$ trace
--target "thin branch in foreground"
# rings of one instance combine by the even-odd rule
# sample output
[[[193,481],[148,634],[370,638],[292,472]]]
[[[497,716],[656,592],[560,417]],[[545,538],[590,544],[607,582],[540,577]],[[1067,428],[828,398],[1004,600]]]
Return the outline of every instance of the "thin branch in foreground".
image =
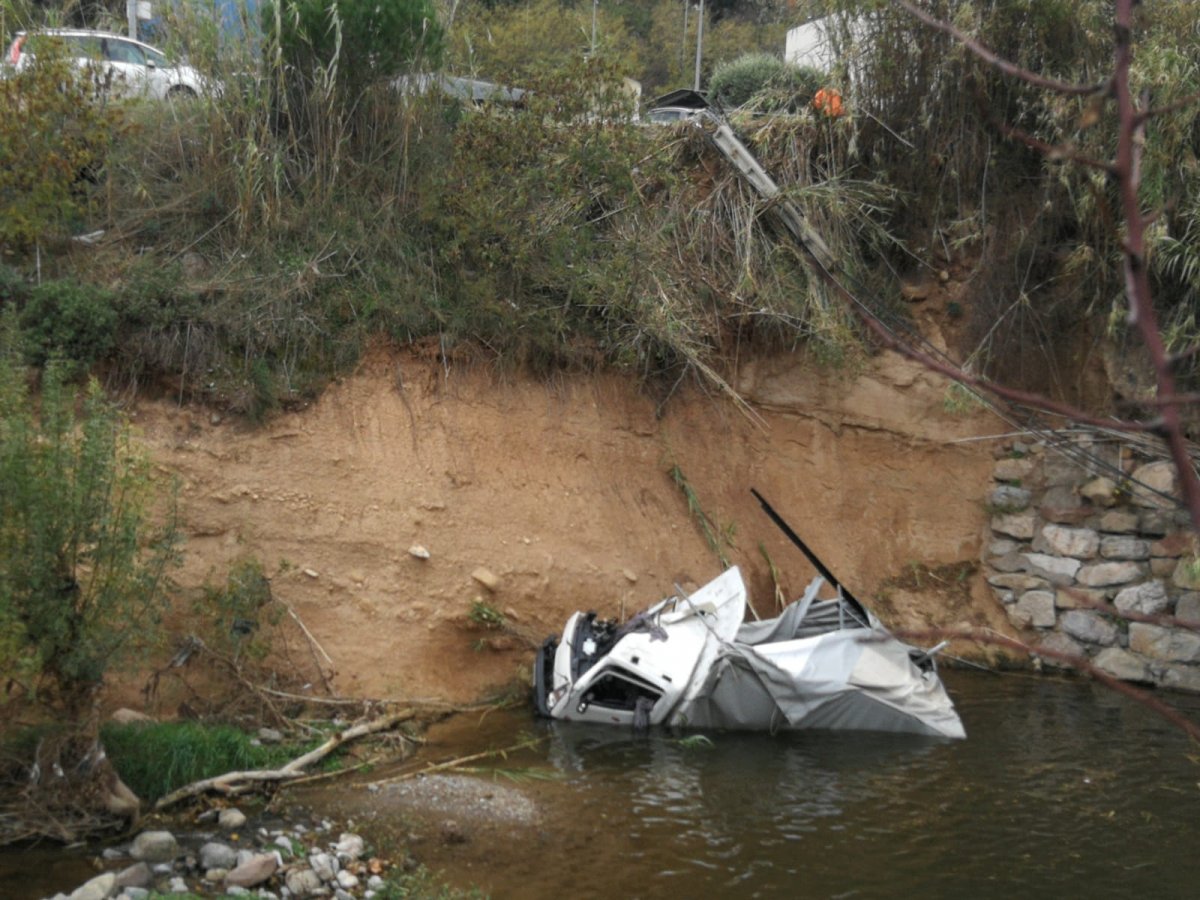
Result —
[[[1072,144],[1052,144],[1042,140],[1017,127],[1008,124],[988,114],[987,121],[1003,136],[1022,144],[1041,154],[1048,160],[1070,162],[1106,173],[1110,175],[1114,174],[1114,166],[1110,163],[1078,153]]]
[[[354,785],[356,787],[380,786],[403,781],[429,774],[459,768],[469,763],[484,759],[498,757],[505,758],[510,753],[534,747],[548,739],[544,736],[539,738],[531,738],[498,750],[489,750],[461,757],[441,763],[431,764],[424,767],[384,779],[367,782]]]
[[[1047,78],[1004,59],[985,46],[954,26],[929,14],[908,0],[892,0],[893,4],[900,7],[928,26],[946,34],[966,48],[982,61],[1001,72],[1032,85],[1066,95],[1081,96],[1100,94],[1110,89],[1111,80],[1089,85],[1075,84]]]
[[[945,640],[961,640],[977,644],[1000,646],[1037,657],[1054,659],[1090,676],[1107,687],[1125,695],[1143,705],[1185,733],[1194,741],[1200,743],[1200,725],[1188,718],[1181,712],[1145,690],[1119,679],[1096,667],[1084,657],[1046,647],[1033,648],[1022,641],[991,631],[969,628],[954,629],[902,630],[896,632],[897,636],[916,642],[927,643]]]
[[[891,0],[920,21],[954,39],[1000,71],[1035,86],[1070,95],[1100,94],[1107,91],[1117,104],[1116,155],[1109,169],[1118,189],[1125,226],[1123,246],[1125,285],[1129,324],[1137,330],[1155,369],[1158,398],[1174,398],[1179,395],[1166,346],[1154,308],[1146,255],[1146,219],[1142,213],[1139,193],[1141,159],[1144,147],[1147,97],[1143,94],[1140,110],[1129,87],[1132,64],[1133,10],[1137,0],[1115,0],[1113,69],[1111,77],[1099,86],[1070,85],[1041,77],[1000,57],[952,25],[937,19],[908,0]],[[888,331],[828,269],[807,245],[803,249],[818,272],[851,307],[855,314],[885,346],[965,385],[983,390],[1002,398],[1081,422],[1132,432],[1153,432],[1163,438],[1176,469],[1182,496],[1194,527],[1200,531],[1200,477],[1192,465],[1179,403],[1167,401],[1161,404],[1161,419],[1151,423],[1101,423],[1093,417],[1043,396],[1009,389],[968,374],[959,367],[941,363],[907,345]]]

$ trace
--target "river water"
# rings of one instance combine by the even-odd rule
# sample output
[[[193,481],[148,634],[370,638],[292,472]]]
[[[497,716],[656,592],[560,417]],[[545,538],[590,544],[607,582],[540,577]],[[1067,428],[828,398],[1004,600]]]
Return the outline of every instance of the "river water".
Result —
[[[1024,896],[1178,898],[1200,896],[1200,748],[1137,702],[1087,682],[950,672],[944,677],[968,730],[967,741],[948,741],[860,733],[712,734],[700,745],[667,733],[633,736],[627,730],[541,722],[522,710],[459,718],[432,731],[420,760],[437,762],[535,739],[533,746],[484,763],[471,775],[435,775],[371,788],[344,783],[296,794],[294,814],[339,816],[394,859],[408,851],[456,887],[476,886],[494,898],[757,897],[870,898],[908,896],[985,899]],[[1200,718],[1200,699],[1175,696],[1175,702]],[[466,781],[474,785],[466,801],[452,797]],[[381,770],[366,777],[381,782],[394,773]]]
[[[871,734],[710,735],[712,745],[695,746],[666,734],[637,737],[600,726],[536,723],[523,713],[461,722],[431,741],[430,754],[446,758],[512,742],[522,730],[545,740],[498,763],[497,790],[514,788],[537,805],[533,822],[490,828],[457,809],[453,840],[437,839],[435,814],[413,851],[454,885],[476,885],[496,898],[627,897],[1004,897],[1022,896],[1191,897],[1200,895],[1200,749],[1143,706],[1096,685],[1030,677],[948,673],[946,680],[968,730],[968,740],[957,742]],[[373,828],[403,834],[417,811],[387,805],[386,789],[344,804],[342,811],[368,817]],[[508,783],[523,768],[554,778]]]

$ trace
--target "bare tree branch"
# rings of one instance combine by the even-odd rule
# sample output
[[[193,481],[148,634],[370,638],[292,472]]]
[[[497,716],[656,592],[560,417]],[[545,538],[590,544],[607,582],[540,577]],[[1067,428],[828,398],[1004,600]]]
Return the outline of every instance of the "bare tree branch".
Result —
[[[1177,727],[1194,740],[1200,741],[1200,726],[1178,710],[1146,691],[1119,679],[1096,667],[1084,657],[1047,647],[1032,647],[1024,642],[993,631],[969,628],[955,629],[905,630],[895,632],[897,636],[919,643],[937,642],[945,639],[967,641],[974,644],[999,646],[1035,656],[1059,661],[1088,675],[1115,691],[1130,697]]]
[[[987,113],[985,108],[985,114],[989,123],[1004,136],[1027,146],[1051,160],[1063,160],[1101,171],[1110,174],[1114,174],[1114,169],[1111,163],[1089,157],[1078,153],[1073,144],[1051,144],[1040,139]]]
[[[1017,65],[999,56],[982,44],[949,23],[936,18],[908,0],[892,0],[893,4],[903,9],[928,26],[948,35],[972,52],[976,57],[999,71],[1032,85],[1066,95],[1079,96],[1102,94],[1110,89],[1111,81],[1088,85],[1074,84],[1047,78]]]
[[[1140,126],[1152,118],[1159,116],[1166,115],[1195,106],[1200,100],[1200,92],[1195,92],[1169,104],[1159,107],[1147,107],[1137,115],[1137,121]]]
[[[1118,144],[1114,169],[1118,182],[1126,225],[1125,256],[1126,288],[1130,321],[1138,330],[1154,365],[1159,398],[1177,395],[1174,376],[1152,302],[1148,268],[1145,259],[1145,233],[1139,197],[1140,160],[1144,139],[1144,119],[1139,115],[1130,90],[1129,77],[1132,61],[1132,13],[1134,0],[1116,0],[1115,51],[1113,85],[1118,111]],[[1200,531],[1200,482],[1189,457],[1178,404],[1167,403],[1162,408],[1162,432],[1177,470],[1183,498],[1195,527]]]
[[[1115,0],[1113,75],[1098,86],[1070,85],[1043,77],[1003,59],[949,23],[937,19],[908,0],[892,0],[920,21],[950,36],[997,70],[1035,86],[1071,96],[1110,93],[1117,107],[1117,147],[1115,159],[1109,164],[1079,158],[1074,161],[1108,170],[1117,183],[1125,226],[1123,245],[1128,322],[1137,329],[1155,370],[1160,418],[1148,423],[1125,422],[1102,425],[1097,419],[1048,398],[997,385],[908,347],[874,318],[832,274],[816,263],[821,273],[883,344],[961,383],[1028,406],[1080,422],[1132,432],[1150,432],[1162,437],[1177,471],[1182,497],[1195,529],[1200,530],[1200,481],[1189,456],[1172,365],[1177,360],[1168,355],[1152,302],[1145,238],[1147,222],[1153,220],[1143,214],[1139,197],[1141,156],[1144,146],[1148,99],[1143,97],[1141,110],[1131,94],[1130,79],[1132,64],[1133,7],[1138,0]],[[1064,149],[1028,137],[1027,141],[1049,157]]]

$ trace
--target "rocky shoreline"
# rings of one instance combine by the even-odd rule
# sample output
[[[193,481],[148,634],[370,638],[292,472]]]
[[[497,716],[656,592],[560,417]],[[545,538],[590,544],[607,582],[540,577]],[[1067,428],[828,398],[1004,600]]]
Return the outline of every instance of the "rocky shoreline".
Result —
[[[384,886],[385,862],[369,855],[364,839],[356,833],[337,831],[330,820],[322,820],[310,827],[296,822],[276,827],[250,825],[245,814],[234,807],[204,812],[197,821],[205,829],[186,833],[161,829],[140,831],[129,844],[104,849],[100,862],[112,869],[96,876],[69,893],[58,893],[49,900],[142,900],[156,894],[188,894],[201,896],[238,895],[285,900],[289,898],[332,897],[336,900],[370,899]]]

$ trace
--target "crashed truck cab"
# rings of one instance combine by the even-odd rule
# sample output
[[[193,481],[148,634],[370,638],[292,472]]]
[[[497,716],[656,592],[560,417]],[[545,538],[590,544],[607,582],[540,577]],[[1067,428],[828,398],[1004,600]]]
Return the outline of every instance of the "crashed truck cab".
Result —
[[[922,651],[895,638],[855,599],[839,589],[834,597],[819,599],[824,577],[816,576],[804,594],[773,619],[742,623],[747,594],[736,566],[690,596],[679,593],[623,624],[596,619],[595,613],[576,613],[568,620],[561,642],[548,638],[539,653],[534,675],[538,712],[553,719],[645,728],[652,725],[746,731],[821,729],[894,732],[955,739],[966,733],[938,675],[934,657],[942,646]]]
[[[747,593],[736,566],[691,595],[680,592],[620,625],[614,620],[597,620],[595,612],[575,612],[568,621],[560,639],[548,638],[539,651],[535,667],[535,695],[540,715],[562,720],[639,726],[663,724],[671,713],[699,687],[692,677],[712,665],[722,644],[734,639],[744,616]]]

